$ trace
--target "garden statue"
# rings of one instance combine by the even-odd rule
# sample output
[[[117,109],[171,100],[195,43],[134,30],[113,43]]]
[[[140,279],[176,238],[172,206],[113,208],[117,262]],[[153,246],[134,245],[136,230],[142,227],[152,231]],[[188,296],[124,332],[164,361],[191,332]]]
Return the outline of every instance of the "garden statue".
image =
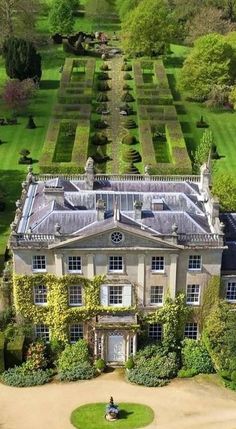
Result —
[[[106,407],[106,412],[105,416],[106,420],[110,421],[114,421],[118,419],[119,415],[119,410],[118,405],[114,404],[113,398],[111,395],[110,400],[109,404]]]

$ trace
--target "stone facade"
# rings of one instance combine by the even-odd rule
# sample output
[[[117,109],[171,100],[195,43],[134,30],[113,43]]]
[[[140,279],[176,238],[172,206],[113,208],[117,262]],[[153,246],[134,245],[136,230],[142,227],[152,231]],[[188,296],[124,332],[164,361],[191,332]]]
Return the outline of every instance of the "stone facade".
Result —
[[[109,176],[95,175],[90,161],[85,168],[85,175],[59,178],[51,176],[39,177],[30,172],[26,183],[22,184],[23,192],[12,227],[10,242],[13,253],[13,269],[15,274],[33,276],[37,274],[53,274],[60,278],[66,275],[81,276],[87,279],[92,279],[96,276],[104,276],[104,281],[100,286],[99,313],[86,323],[73,323],[73,329],[68,325],[69,338],[73,341],[84,335],[90,340],[96,357],[100,356],[108,361],[123,362],[131,354],[136,352],[139,323],[134,311],[142,311],[147,314],[161,307],[167,295],[174,299],[179,291],[185,291],[188,305],[200,306],[204,291],[211,276],[221,276],[222,252],[226,249],[224,242],[223,226],[219,218],[219,207],[209,191],[210,175],[207,167],[202,168],[200,176],[177,177],[123,176]],[[32,291],[33,306],[47,306],[47,291],[39,287],[36,292]],[[83,306],[82,290],[74,288],[72,296],[68,295],[68,306]],[[50,326],[35,325],[37,336],[50,337]],[[149,331],[150,337],[157,340],[162,336],[161,326],[152,326]],[[200,334],[195,322],[194,326],[190,326],[185,335],[195,338]],[[106,308],[111,310],[106,318]]]

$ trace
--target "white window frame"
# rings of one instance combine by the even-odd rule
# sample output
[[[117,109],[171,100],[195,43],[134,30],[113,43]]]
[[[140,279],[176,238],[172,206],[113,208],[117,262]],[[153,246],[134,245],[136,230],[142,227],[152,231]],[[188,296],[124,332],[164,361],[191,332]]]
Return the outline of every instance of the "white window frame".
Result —
[[[189,255],[188,264],[188,271],[189,271],[193,272],[198,271],[198,272],[202,270],[202,257],[201,255],[193,254],[191,255]],[[190,262],[191,260],[193,264],[194,259],[196,261],[196,260],[200,261],[200,267],[190,267]],[[193,259],[191,259],[192,257]]]
[[[76,343],[79,339],[83,339],[84,337],[84,333],[83,324],[81,323],[74,323],[69,326],[69,331],[70,343],[72,344]],[[73,334],[74,337],[74,339],[77,333],[79,338],[71,340]]]
[[[201,288],[199,284],[188,284],[186,288],[186,304],[195,306],[200,305],[200,300]],[[195,288],[198,288],[198,290],[197,292],[193,290]],[[190,296],[192,296],[192,301]],[[193,289],[191,290],[189,290],[191,288]]]
[[[108,273],[124,273],[124,260],[123,256],[119,255],[110,255],[108,258]],[[119,269],[110,268],[111,264],[111,258],[114,258],[112,259],[113,261],[113,266],[115,265],[114,260],[115,262],[115,258],[119,258],[119,261],[120,259],[122,263],[122,267],[123,268]]]
[[[199,336],[198,325],[196,322],[190,322],[186,323],[184,331],[184,338],[188,338],[190,339],[197,340]],[[196,333],[196,338],[195,336]]]
[[[42,339],[43,340],[47,343],[49,343],[50,339],[50,331],[48,326],[42,323],[40,324],[35,325],[35,332],[36,338]]]
[[[81,256],[75,255],[68,255],[67,260],[67,269],[69,273],[82,273],[82,260]],[[77,263],[72,261],[74,260],[72,259],[77,260],[76,259],[80,262],[80,269],[70,269],[70,257],[72,260],[71,261],[72,265]]]
[[[154,324],[149,324],[148,329],[148,335],[149,339],[156,341],[160,341],[162,340],[163,332],[163,328],[161,324],[159,323],[152,323]]]
[[[68,289],[69,301],[69,306],[71,307],[75,307],[82,306],[83,304],[83,294],[82,285],[70,285]],[[81,302],[77,301],[78,302],[70,302],[72,301],[71,299],[73,295],[75,298],[76,294],[78,297],[80,294],[81,298]],[[80,293],[72,292],[73,287],[74,288],[80,288]]]
[[[226,291],[226,300],[229,302],[235,303],[236,301],[236,281],[229,281],[227,282]],[[235,289],[235,293],[234,291],[235,297],[235,298],[231,299],[233,298],[228,298],[227,295],[233,292],[231,291],[233,290],[228,290],[231,288],[234,287]]]
[[[150,288],[150,305],[155,306],[162,306],[163,304],[164,291],[164,287],[161,285],[152,285]],[[153,297],[155,297],[157,298],[157,302],[153,301]],[[154,292],[154,287],[157,290],[155,291]],[[161,299],[159,302],[159,297],[161,297]],[[159,287],[159,291],[158,289]]]
[[[47,295],[48,293],[47,286],[43,285],[38,285],[34,286],[34,304],[38,306],[43,306],[47,305]],[[41,302],[39,301],[41,295],[44,300]],[[46,300],[45,298],[46,295]]]
[[[47,268],[47,264],[46,255],[33,255],[32,258],[32,271],[35,272],[46,272]],[[38,259],[40,258],[44,258],[44,262],[45,268],[38,268],[34,266],[36,265],[35,262],[36,262],[35,259],[37,260],[38,257]],[[41,264],[42,266],[42,262],[41,260]]]
[[[155,255],[151,257],[151,272],[154,273],[164,273],[165,271],[165,257],[163,256],[159,256]],[[162,265],[163,263],[163,268],[158,268],[160,269],[154,268],[153,270],[153,264],[158,264],[158,263]]]
[[[123,305],[124,297],[124,286],[122,285],[109,285],[108,288],[108,306],[115,307],[121,307]],[[119,288],[120,291],[121,289],[121,294],[115,294],[115,296],[113,292],[113,297],[117,297],[117,296],[121,297],[121,302],[116,303],[112,303],[110,302],[111,294],[111,288]]]

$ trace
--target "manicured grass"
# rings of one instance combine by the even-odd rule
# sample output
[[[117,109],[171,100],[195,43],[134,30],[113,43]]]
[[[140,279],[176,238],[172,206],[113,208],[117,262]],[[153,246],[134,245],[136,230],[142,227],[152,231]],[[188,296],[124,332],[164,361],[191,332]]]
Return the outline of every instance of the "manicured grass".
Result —
[[[116,429],[135,429],[142,428],[148,425],[152,422],[154,418],[154,414],[153,410],[149,407],[145,405],[130,403],[119,403],[120,417],[117,421],[113,422],[109,422],[105,420],[105,413],[106,403],[95,403],[93,404],[87,404],[78,408],[72,412],[71,418],[71,422],[76,428],[81,429],[106,429],[111,426]]]
[[[201,115],[208,124],[213,133],[214,138],[220,158],[220,159],[216,161],[214,171],[222,174],[227,172],[235,176],[236,174],[236,113],[227,111],[214,111],[206,108],[203,104],[187,101],[184,93],[180,93],[178,90],[178,84],[180,68],[186,55],[188,54],[189,48],[176,45],[172,45],[171,49],[173,53],[171,58],[166,62],[167,71],[173,94],[174,94],[175,103],[187,146],[190,155],[194,152],[201,138],[204,130],[196,128],[196,122],[200,120]]]

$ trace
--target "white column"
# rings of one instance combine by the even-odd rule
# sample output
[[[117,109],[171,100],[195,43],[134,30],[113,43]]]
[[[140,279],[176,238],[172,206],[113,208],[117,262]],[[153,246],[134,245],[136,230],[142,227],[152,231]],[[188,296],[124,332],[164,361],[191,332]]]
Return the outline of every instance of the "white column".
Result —
[[[133,337],[133,357],[136,353],[137,349],[137,334],[135,333]]]
[[[88,254],[87,257],[87,277],[91,279],[92,278],[93,278],[95,274],[94,265],[94,255],[92,254]]]
[[[129,334],[127,334],[126,339],[126,361],[129,357],[129,342],[130,338]]]
[[[138,289],[137,294],[138,292],[138,298],[139,304],[144,305],[145,305],[145,255],[143,254],[139,254],[138,257],[138,269],[137,273]]]
[[[94,356],[96,360],[97,357],[97,344],[98,338],[96,330],[94,333]]]
[[[55,274],[58,276],[62,276],[64,273],[63,260],[63,256],[64,255],[60,254],[55,253]]]
[[[104,334],[102,334],[101,339],[101,358],[104,359]]]
[[[176,286],[177,276],[177,266],[178,254],[171,254],[170,256],[171,258],[170,269],[169,284],[169,288],[170,296],[173,300],[176,296],[176,290],[177,284]]]

